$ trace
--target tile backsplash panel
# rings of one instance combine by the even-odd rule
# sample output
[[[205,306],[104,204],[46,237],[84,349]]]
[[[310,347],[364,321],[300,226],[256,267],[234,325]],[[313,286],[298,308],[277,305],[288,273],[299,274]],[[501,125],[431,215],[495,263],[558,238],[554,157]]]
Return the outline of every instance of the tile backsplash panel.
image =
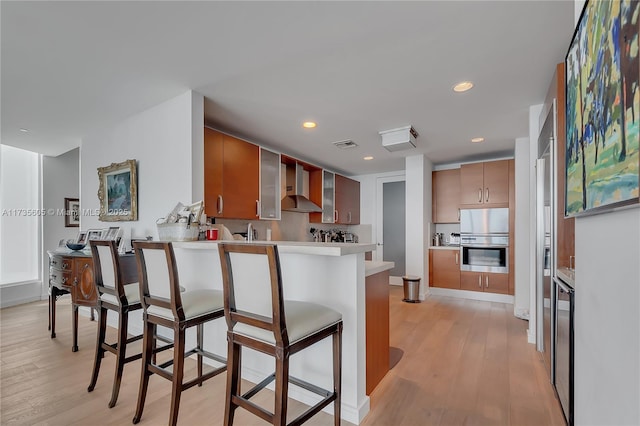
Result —
[[[339,229],[354,233],[359,237],[359,242],[366,243],[371,242],[372,226],[367,224],[359,225],[345,225],[327,224],[309,223],[309,214],[301,213],[283,211],[281,214],[281,220],[250,220],[234,219],[216,219],[215,224],[224,224],[232,233],[246,233],[250,221],[257,233],[257,240],[266,240],[267,229],[271,229],[272,234],[271,239],[275,241],[292,241],[309,242],[313,241],[313,237],[310,232],[310,228],[325,230],[334,229]]]

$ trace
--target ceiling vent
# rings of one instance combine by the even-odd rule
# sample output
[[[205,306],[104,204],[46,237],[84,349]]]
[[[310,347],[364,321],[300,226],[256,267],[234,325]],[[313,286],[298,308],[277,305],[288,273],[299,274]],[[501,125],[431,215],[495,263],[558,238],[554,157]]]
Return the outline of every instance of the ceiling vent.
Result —
[[[412,149],[416,147],[416,139],[419,135],[411,125],[399,128],[379,132],[382,138],[382,146],[390,152]]]
[[[337,147],[341,149],[349,149],[354,148],[358,146],[354,141],[350,140],[343,140],[345,141],[334,142],[333,144]]]

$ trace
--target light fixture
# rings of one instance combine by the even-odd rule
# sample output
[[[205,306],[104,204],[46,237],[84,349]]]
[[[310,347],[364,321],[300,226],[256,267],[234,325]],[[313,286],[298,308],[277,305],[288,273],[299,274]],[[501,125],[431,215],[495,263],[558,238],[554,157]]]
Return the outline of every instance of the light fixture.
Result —
[[[311,121],[305,121],[307,122],[303,122],[302,126],[305,128],[310,129],[314,128],[318,125],[315,122]]]
[[[453,90],[456,92],[464,92],[470,90],[474,85],[472,82],[468,81],[463,81],[453,86]]]
[[[473,143],[479,143],[484,141],[484,138],[482,137],[474,137],[476,138],[472,138],[471,141]]]
[[[19,128],[20,132],[24,132],[25,133],[29,132],[29,130],[25,128],[20,128],[20,130]]]
[[[371,160],[375,157],[371,156],[365,156],[363,159],[367,161]]]

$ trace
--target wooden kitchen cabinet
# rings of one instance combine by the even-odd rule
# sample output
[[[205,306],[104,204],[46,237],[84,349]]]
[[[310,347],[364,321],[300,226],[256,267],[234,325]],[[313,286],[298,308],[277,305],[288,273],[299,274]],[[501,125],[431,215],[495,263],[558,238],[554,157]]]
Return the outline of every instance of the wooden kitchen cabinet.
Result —
[[[460,223],[460,169],[451,169],[432,172],[432,214],[434,223]]]
[[[499,160],[490,162],[466,164],[461,165],[460,172],[460,204],[464,207],[508,207],[509,199],[509,160]]]
[[[440,249],[431,249],[429,252],[429,260],[430,264],[429,273],[429,277],[430,287],[457,289],[461,289],[460,280],[460,254],[459,250]]]
[[[509,274],[487,273],[463,271],[460,274],[460,288],[464,290],[487,292],[493,293],[508,294],[509,292]]]
[[[256,219],[260,217],[260,185],[260,151],[258,146],[205,127],[204,134],[205,213],[210,217],[246,219]]]
[[[337,174],[335,174],[335,204],[336,214],[335,223],[342,224],[360,224],[360,182],[354,180]]]

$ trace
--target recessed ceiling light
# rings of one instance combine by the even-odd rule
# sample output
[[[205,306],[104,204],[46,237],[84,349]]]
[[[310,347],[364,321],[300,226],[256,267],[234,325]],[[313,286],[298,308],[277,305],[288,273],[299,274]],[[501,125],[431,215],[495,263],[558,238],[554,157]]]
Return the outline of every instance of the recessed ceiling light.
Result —
[[[314,128],[318,125],[315,122],[311,121],[307,121],[302,124],[302,125],[304,128],[308,128],[309,129]]]
[[[463,81],[453,86],[453,90],[456,92],[464,92],[469,90],[474,86],[472,82],[468,81]]]
[[[473,143],[479,143],[484,141],[484,138],[482,137],[475,137],[477,138],[472,138],[471,141]]]
[[[20,128],[19,130],[22,132],[29,132],[29,130],[25,128]]]
[[[366,156],[362,159],[369,161],[367,160],[371,160],[375,157],[371,156]]]

